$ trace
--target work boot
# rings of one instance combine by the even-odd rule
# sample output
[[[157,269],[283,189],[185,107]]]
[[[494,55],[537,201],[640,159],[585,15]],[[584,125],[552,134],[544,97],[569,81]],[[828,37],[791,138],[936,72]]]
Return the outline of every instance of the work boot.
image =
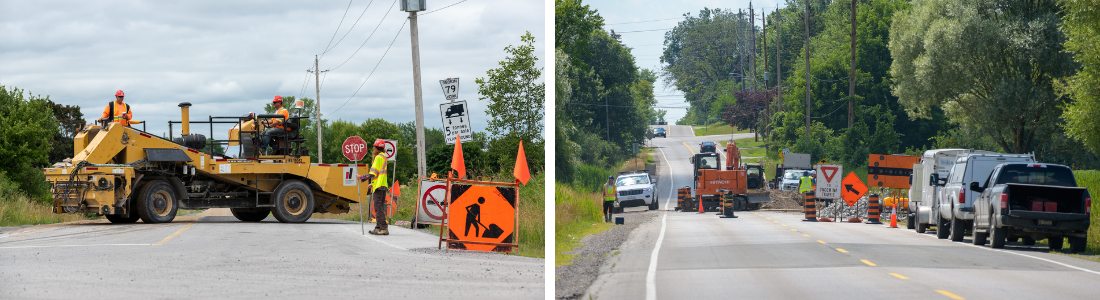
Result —
[[[387,229],[377,229],[377,231],[376,235],[388,235],[389,233]]]

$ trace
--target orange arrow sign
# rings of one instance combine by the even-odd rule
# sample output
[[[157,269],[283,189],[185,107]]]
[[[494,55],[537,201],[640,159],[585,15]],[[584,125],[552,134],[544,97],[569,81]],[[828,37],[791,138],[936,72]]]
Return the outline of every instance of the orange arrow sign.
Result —
[[[841,190],[841,196],[849,206],[854,206],[859,199],[867,192],[867,187],[863,182],[854,172],[850,172],[842,181],[843,188]]]

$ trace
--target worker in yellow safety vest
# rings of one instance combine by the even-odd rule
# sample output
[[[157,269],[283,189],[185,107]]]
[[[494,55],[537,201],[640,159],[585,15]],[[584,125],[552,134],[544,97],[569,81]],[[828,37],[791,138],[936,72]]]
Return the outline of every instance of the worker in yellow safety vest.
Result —
[[[130,127],[129,121],[132,119],[132,112],[129,105],[123,102],[124,100],[124,93],[122,90],[118,90],[115,96],[116,100],[109,103],[102,114],[100,120],[105,120],[109,122],[116,122],[120,123],[124,126]]]
[[[614,183],[614,176],[609,176],[607,182],[604,187],[604,196],[603,211],[605,218],[605,222],[612,222],[612,215],[614,210],[614,206],[617,202],[616,195],[616,187]]]
[[[813,185],[812,178],[808,175],[810,175],[809,172],[805,172],[801,178],[800,176],[799,189],[799,193],[804,193],[809,192],[814,190]]]
[[[384,148],[385,142],[381,139],[376,139],[373,145],[372,154],[373,157],[368,174],[358,177],[362,181],[369,181],[368,189],[371,193],[376,219],[376,227],[368,233],[375,235],[388,235],[388,224],[386,217],[385,197],[388,190],[387,159],[384,153]]]

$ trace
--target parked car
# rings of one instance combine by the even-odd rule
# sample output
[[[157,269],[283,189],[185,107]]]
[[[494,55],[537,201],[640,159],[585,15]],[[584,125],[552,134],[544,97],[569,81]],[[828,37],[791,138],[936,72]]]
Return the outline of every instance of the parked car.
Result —
[[[1071,252],[1075,253],[1084,251],[1086,247],[1088,229],[1090,225],[1091,197],[1086,187],[1078,187],[1071,169],[1063,165],[1036,163],[1005,163],[997,166],[989,177],[982,182],[970,182],[970,189],[980,193],[974,203],[973,244],[983,245],[989,237],[992,248],[1003,248],[1008,239],[1025,238],[1033,241],[1047,238],[1050,250],[1062,250],[1064,238],[1068,238]]]
[[[909,213],[907,226],[919,233],[924,233],[929,226],[936,225],[935,221],[941,219],[937,209],[938,202],[936,198],[945,184],[951,169],[960,155],[971,153],[986,153],[993,154],[994,152],[979,150],[955,149],[932,149],[924,152],[919,164],[915,164],[910,183],[911,187],[909,191]]]
[[[700,144],[700,153],[715,153],[716,151],[716,143],[712,141],[705,141]]]
[[[657,122],[657,125],[667,125],[667,122],[665,121],[661,121]]]
[[[647,173],[635,173],[631,174],[620,175],[616,178],[615,183],[617,189],[619,206],[616,210],[620,211],[626,207],[630,207],[647,206],[649,210],[655,210],[659,207],[655,194],[656,193],[655,182]]]
[[[663,137],[667,138],[667,134],[665,128],[657,127],[659,128],[655,128],[654,135],[654,137],[660,136],[658,137]]]
[[[1016,162],[1023,162],[1034,163],[1034,157],[1029,154],[1005,154],[969,153],[961,156],[957,159],[938,198],[939,203],[937,208],[940,218],[937,227],[937,237],[942,239],[950,237],[952,241],[962,241],[966,230],[971,229],[974,216],[973,203],[979,193],[969,189],[970,183],[988,178],[996,166],[1003,163]]]

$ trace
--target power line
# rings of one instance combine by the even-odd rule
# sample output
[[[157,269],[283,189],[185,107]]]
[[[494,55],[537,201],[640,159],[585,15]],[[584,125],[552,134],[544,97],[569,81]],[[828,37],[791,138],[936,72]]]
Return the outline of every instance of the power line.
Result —
[[[630,24],[643,23],[654,22],[670,20],[678,20],[683,18],[681,17],[682,18],[677,18],[659,19],[642,21],[628,22],[618,23],[604,24],[607,25],[611,25]]]
[[[349,0],[349,3],[339,23],[338,22],[338,26],[330,40],[326,46],[325,49],[321,55],[323,56],[330,49],[329,47],[332,43],[336,34],[337,34],[339,30],[342,25],[342,22],[346,16],[347,13],[353,1],[354,0]]]
[[[463,0],[453,4],[431,11],[427,12],[427,13],[420,14],[417,16],[422,16],[439,11],[450,7],[467,1],[468,0]]]
[[[329,70],[335,70],[339,68],[346,63],[355,56],[370,39],[376,32],[382,23],[393,9],[394,5],[396,4],[398,0],[395,0],[385,14],[368,37],[351,55],[351,56],[342,63],[336,67]]]
[[[619,32],[615,32],[616,34],[627,33],[645,32],[654,31],[665,31],[673,29],[676,29],[674,28],[666,28],[662,29],[657,29],[643,30],[629,31]]]
[[[369,8],[373,2],[375,0],[371,0],[363,11],[357,19],[344,35],[341,37],[342,38],[335,43],[337,44],[332,45],[331,48],[328,48],[324,51],[326,52],[336,47],[347,36],[355,27],[365,13]],[[321,56],[323,57],[324,52]]]
[[[361,89],[370,78],[377,69],[381,62],[385,57],[388,52],[400,34],[403,30],[404,26],[408,23],[409,18],[406,18],[402,25],[386,50],[380,58],[371,72],[356,91],[339,107],[328,115],[333,115],[349,102]]]

